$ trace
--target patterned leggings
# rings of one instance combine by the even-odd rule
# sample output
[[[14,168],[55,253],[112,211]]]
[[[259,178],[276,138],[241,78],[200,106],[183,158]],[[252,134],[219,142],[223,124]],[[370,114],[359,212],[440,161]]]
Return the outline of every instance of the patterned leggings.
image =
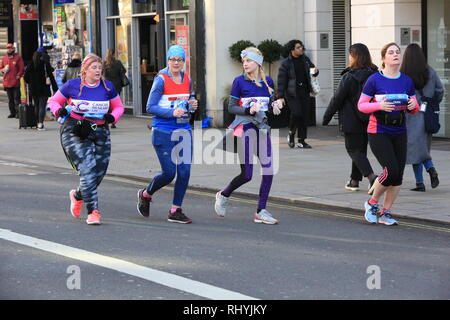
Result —
[[[97,188],[105,175],[108,167],[111,151],[111,147],[110,134],[108,126],[100,126],[90,133],[86,139],[82,140],[71,131],[76,124],[76,121],[69,119],[61,128],[61,143],[68,158],[79,172],[80,176],[80,184],[76,191],[75,198],[84,200],[89,215],[94,210],[98,210],[98,197]]]

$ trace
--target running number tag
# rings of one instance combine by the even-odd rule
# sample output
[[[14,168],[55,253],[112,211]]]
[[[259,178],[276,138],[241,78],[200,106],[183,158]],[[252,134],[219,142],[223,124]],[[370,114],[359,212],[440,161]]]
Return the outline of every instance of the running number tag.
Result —
[[[241,98],[243,108],[250,108],[253,104],[258,102],[261,106],[260,112],[261,111],[268,111],[268,107],[270,99],[269,97],[250,97],[246,98]]]
[[[407,108],[409,98],[407,94],[386,94],[382,95],[375,95],[375,98],[377,102],[378,102],[382,101],[385,97],[387,103],[388,102],[393,103],[394,105],[395,111],[403,110]]]
[[[179,100],[173,101],[174,105],[173,109],[181,108],[186,111],[188,111],[181,117],[176,119],[177,124],[182,124],[189,123],[190,118],[189,115],[189,111],[188,113],[189,107],[188,100],[182,99],[183,100]]]

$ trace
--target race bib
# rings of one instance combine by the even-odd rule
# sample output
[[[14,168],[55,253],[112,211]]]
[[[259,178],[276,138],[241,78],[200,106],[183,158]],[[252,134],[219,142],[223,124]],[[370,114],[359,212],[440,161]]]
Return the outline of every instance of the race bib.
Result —
[[[69,105],[72,110],[73,111],[77,113],[86,114],[100,114],[104,115],[105,114],[109,111],[110,103],[109,101],[96,101],[80,100],[72,99],[70,105]]]
[[[409,98],[407,94],[385,94],[381,95],[375,95],[375,98],[377,102],[381,102],[386,97],[386,101],[394,104],[395,111],[403,110],[407,107]]]
[[[253,101],[253,103],[260,102],[258,103],[262,106],[261,107],[260,111],[268,111],[269,104],[270,98],[268,97],[250,97],[248,98],[241,98],[242,106],[242,107],[246,108],[250,108],[252,106],[250,105]]]

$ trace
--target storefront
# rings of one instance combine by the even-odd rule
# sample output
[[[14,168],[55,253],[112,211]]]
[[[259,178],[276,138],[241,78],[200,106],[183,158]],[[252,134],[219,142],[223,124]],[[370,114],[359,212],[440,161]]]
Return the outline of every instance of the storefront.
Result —
[[[450,33],[450,0],[431,0],[423,2],[423,13],[424,40],[424,44],[427,54],[429,65],[436,70],[441,80],[444,87],[444,98],[440,106],[440,118],[441,130],[435,135],[450,138],[450,41],[449,37]]]
[[[59,86],[62,85],[61,78],[74,53],[78,53],[83,57],[92,51],[92,19],[91,0],[40,0],[41,18],[42,30],[40,42],[46,47],[51,58],[51,62],[55,70],[56,79]]]
[[[122,99],[128,112],[137,115],[146,115],[145,107],[154,78],[159,70],[165,67],[165,54],[168,47],[173,44],[178,44],[184,46],[189,58],[189,14],[190,2],[186,0],[109,0],[100,2],[102,45],[102,52],[104,57],[108,48],[115,48],[117,57],[123,64],[127,70],[127,75],[130,80],[131,84],[123,88]],[[189,73],[189,62],[187,58],[186,69]]]

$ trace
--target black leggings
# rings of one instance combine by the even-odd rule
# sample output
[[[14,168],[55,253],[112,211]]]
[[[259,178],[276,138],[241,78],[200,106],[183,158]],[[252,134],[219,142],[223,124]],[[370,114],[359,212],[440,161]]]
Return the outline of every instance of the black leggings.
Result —
[[[383,186],[401,186],[406,161],[407,145],[407,137],[406,133],[397,135],[383,134],[373,134],[369,133],[369,143],[372,151],[382,167],[384,171],[379,175],[378,180]]]

